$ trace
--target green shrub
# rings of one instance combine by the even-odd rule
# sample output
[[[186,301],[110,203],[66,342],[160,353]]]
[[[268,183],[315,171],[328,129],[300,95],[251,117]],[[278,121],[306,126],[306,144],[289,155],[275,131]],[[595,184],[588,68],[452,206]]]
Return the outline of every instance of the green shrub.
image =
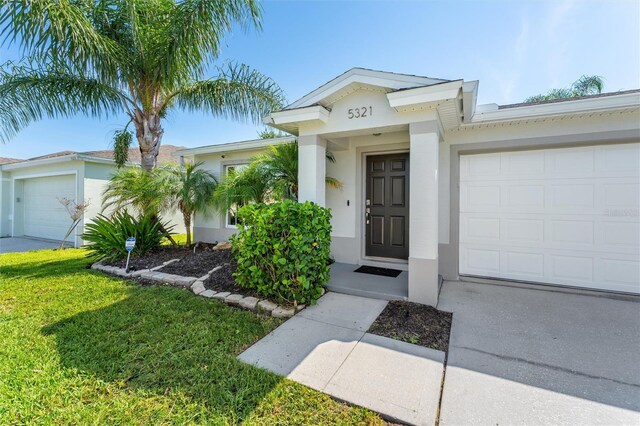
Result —
[[[147,215],[135,218],[125,211],[117,213],[110,218],[100,214],[90,223],[85,226],[85,231],[82,237],[88,244],[89,256],[101,260],[117,260],[128,256],[125,247],[125,242],[128,237],[136,237],[136,243],[131,255],[139,255],[147,253],[160,247],[162,241],[174,227],[163,224]],[[168,232],[163,232],[163,228]]]
[[[242,224],[238,225],[239,231],[232,239],[233,253],[238,265],[234,277],[240,286],[253,289],[265,296],[281,301],[312,304],[321,296],[323,287],[329,280],[329,264],[331,235],[331,211],[309,202],[301,203],[287,200],[279,203],[246,205],[239,210],[238,214]]]

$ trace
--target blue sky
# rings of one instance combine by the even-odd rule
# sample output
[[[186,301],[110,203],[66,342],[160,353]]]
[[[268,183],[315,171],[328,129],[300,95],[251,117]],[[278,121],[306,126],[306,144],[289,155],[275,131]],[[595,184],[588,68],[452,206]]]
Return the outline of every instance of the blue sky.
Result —
[[[248,64],[273,78],[285,91],[291,102],[354,66],[450,79],[480,80],[478,103],[513,103],[551,88],[567,86],[583,74],[596,74],[605,77],[605,91],[640,88],[640,2],[636,0],[587,1],[583,0],[519,1],[264,1],[263,32],[247,32],[239,31],[229,35],[220,61],[231,60]],[[31,125],[8,143],[0,146],[0,156],[26,158],[62,150],[109,149],[113,132],[127,122],[124,116],[98,121],[81,117],[61,120],[47,120]],[[190,147],[255,138],[262,126],[212,118],[203,113],[184,113],[173,111],[164,122],[165,133],[163,143]],[[0,51],[0,62],[18,58],[16,49],[4,46]]]

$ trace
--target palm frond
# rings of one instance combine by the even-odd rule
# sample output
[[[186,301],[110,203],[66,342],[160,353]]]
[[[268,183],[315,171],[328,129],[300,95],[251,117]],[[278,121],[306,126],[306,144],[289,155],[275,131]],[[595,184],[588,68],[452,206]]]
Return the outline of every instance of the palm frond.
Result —
[[[118,70],[129,57],[117,42],[97,32],[89,16],[98,12],[101,7],[105,10],[113,5],[100,3],[65,0],[15,0],[8,2],[4,2],[0,11],[0,35],[5,43],[18,43],[22,47],[24,54],[41,61],[50,56],[77,70],[93,70],[96,77],[106,82],[116,82]]]
[[[240,206],[251,203],[258,203],[266,201],[272,198],[270,180],[267,174],[267,170],[260,164],[254,161],[246,168],[239,170],[230,170],[222,179],[219,183],[214,193],[213,202],[214,207],[222,212],[226,212],[233,206]]]
[[[574,93],[574,96],[584,96],[598,94],[602,92],[604,85],[604,81],[602,77],[597,75],[583,75],[576,81],[572,84],[571,88]]]
[[[169,212],[174,211],[176,207],[172,202],[171,193],[171,181],[167,178],[165,169],[155,169],[149,172],[145,171],[138,167],[132,167],[119,170],[111,177],[103,194],[103,211],[108,210],[115,212],[131,209],[139,214],[158,215]]]
[[[333,189],[342,189],[343,187],[343,183],[339,180],[335,178],[326,175],[325,180],[326,185]]]
[[[33,69],[23,66],[15,66],[10,69],[6,67],[0,68],[0,141],[5,141],[31,123],[46,118],[55,118],[68,117],[79,114],[91,117],[108,117],[121,110],[124,99],[122,94],[116,89],[93,78],[74,73],[70,69],[59,65],[42,69]]]
[[[173,102],[179,107],[190,111],[205,110],[216,116],[238,120],[249,119],[257,124],[268,113],[281,107],[284,99],[283,93],[273,80],[245,65],[231,65],[224,69],[219,69],[220,73],[217,78],[198,82],[183,87],[168,97],[167,102]]]
[[[166,38],[167,44],[155,64],[155,68],[161,78],[174,80],[178,74],[184,75],[184,70],[188,70],[187,75],[201,76],[206,66],[219,56],[222,37],[231,30],[234,24],[238,23],[244,28],[251,26],[261,29],[262,10],[258,2],[254,0],[226,1],[196,0],[187,0],[178,3],[169,23],[169,37]]]
[[[568,88],[562,88],[552,89],[545,94],[540,94],[526,98],[523,102],[536,102],[547,101],[592,95],[601,93],[604,86],[604,80],[601,76],[593,75],[594,76],[583,75]]]

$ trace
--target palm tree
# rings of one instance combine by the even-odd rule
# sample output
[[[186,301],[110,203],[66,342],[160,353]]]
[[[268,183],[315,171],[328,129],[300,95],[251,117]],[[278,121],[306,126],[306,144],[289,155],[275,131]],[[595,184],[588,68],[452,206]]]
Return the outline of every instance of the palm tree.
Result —
[[[296,142],[291,142],[270,147],[268,152],[258,155],[252,159],[248,166],[240,170],[236,169],[229,171],[220,183],[214,195],[214,203],[219,210],[226,211],[250,203],[260,203],[287,199],[298,200],[298,146]],[[342,182],[328,175],[325,179],[327,186],[333,188],[342,188]],[[327,150],[326,159],[331,162],[335,162],[335,158],[331,152]]]
[[[256,0],[149,0],[145,1],[123,0],[82,1],[58,0],[17,0],[3,3],[0,12],[0,32],[8,41],[19,43],[29,63],[5,64],[0,68],[0,139],[5,141],[33,122],[45,118],[67,117],[80,114],[100,119],[124,112],[130,122],[116,134],[117,159],[121,164],[131,141],[128,125],[133,125],[141,154],[141,167],[148,171],[155,167],[164,130],[160,121],[174,108],[191,111],[203,110],[215,116],[258,121],[266,113],[280,107],[283,98],[281,90],[272,80],[247,66],[231,64],[216,68],[215,78],[202,79],[220,54],[223,36],[236,24],[261,29],[261,9]]]
[[[213,194],[217,186],[217,179],[209,172],[200,168],[203,163],[187,163],[179,167],[168,167],[164,168],[164,177],[168,182],[171,204],[177,206],[183,217],[186,233],[186,244],[188,247],[191,243],[191,226],[195,212],[207,216],[211,210]]]
[[[216,208],[224,212],[231,210],[234,212],[243,205],[251,203],[261,203],[271,200],[271,191],[269,175],[267,170],[259,163],[254,161],[242,169],[236,168],[229,170],[218,185],[214,193],[213,203]]]
[[[103,211],[111,208],[113,212],[129,209],[140,215],[147,214],[158,216],[168,211],[172,208],[170,197],[171,189],[170,182],[164,178],[164,169],[158,168],[148,172],[136,166],[116,171],[107,184],[102,201]]]
[[[270,186],[275,197],[282,199],[290,199],[297,200],[298,194],[298,144],[294,142],[271,146],[268,152],[257,156],[254,161],[261,163],[269,173]],[[336,179],[327,175],[324,180],[328,186],[332,188],[341,188],[342,184]],[[331,151],[326,151],[326,159],[334,164],[335,158]]]
[[[594,76],[583,75],[568,88],[552,89],[546,94],[540,94],[526,98],[524,102],[536,102],[570,98],[593,95],[602,93],[604,85],[604,81],[601,76],[593,75]]]
[[[173,209],[171,201],[172,188],[169,181],[164,177],[165,169],[154,169],[148,172],[136,166],[116,171],[109,181],[103,193],[103,211],[110,209],[112,214],[125,210],[132,210],[140,216],[149,215],[151,219],[159,224],[161,230],[167,235],[172,245],[176,245],[174,240],[163,226],[159,218]]]

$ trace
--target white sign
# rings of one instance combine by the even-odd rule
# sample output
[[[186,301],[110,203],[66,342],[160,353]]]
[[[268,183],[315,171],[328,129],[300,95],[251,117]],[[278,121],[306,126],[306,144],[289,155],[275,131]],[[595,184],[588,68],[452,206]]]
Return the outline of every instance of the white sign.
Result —
[[[135,245],[136,239],[132,237],[128,237],[125,243],[125,247],[128,252],[130,252],[134,249]]]

